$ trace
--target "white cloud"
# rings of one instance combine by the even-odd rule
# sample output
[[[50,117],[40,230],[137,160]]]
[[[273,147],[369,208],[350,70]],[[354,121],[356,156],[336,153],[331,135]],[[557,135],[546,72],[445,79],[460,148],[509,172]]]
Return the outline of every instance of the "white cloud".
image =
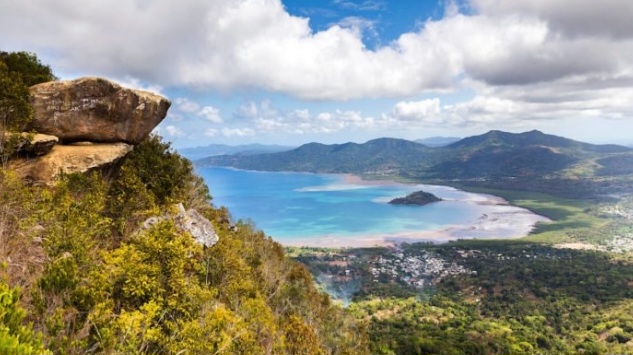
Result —
[[[255,131],[253,129],[249,128],[224,128],[220,131],[223,136],[228,137],[242,137],[253,136],[255,135]]]
[[[147,87],[150,82],[154,89],[182,85],[198,89],[212,89],[230,92],[244,88],[278,92],[305,99],[322,100],[342,100],[392,97],[401,101],[377,119],[353,110],[315,112],[274,108],[270,102],[243,104],[233,118],[253,125],[249,132],[229,121],[226,132],[215,130],[206,133],[237,137],[260,131],[293,133],[336,132],[347,129],[372,129],[409,124],[466,126],[491,124],[512,125],[532,120],[602,117],[619,120],[632,117],[633,57],[633,2],[629,0],[468,0],[472,13],[460,14],[454,5],[443,19],[425,21],[416,32],[405,33],[391,43],[369,50],[363,41],[363,34],[377,25],[358,17],[345,19],[323,31],[313,32],[309,26],[309,19],[289,15],[279,0],[192,0],[176,4],[168,0],[94,0],[78,6],[74,0],[34,0],[30,1],[5,1],[0,4],[0,46],[3,50],[31,50],[37,52],[59,72],[113,76],[135,87]],[[186,114],[215,123],[225,123],[219,109],[183,98],[175,100],[173,119]],[[442,106],[436,99],[415,101],[422,94],[451,92],[468,87],[475,92],[474,98],[465,102]],[[384,1],[336,1],[337,6],[369,10],[382,9]]]
[[[223,121],[222,117],[220,115],[220,110],[212,106],[204,106],[197,114],[198,116],[202,117],[206,120],[215,123],[222,123]]]
[[[407,121],[413,121],[418,120],[423,121],[428,120],[432,120],[440,114],[440,101],[437,97],[433,99],[429,99],[418,101],[399,102],[393,107],[392,113],[395,118]]]
[[[342,19],[337,22],[337,25],[343,28],[348,28],[354,31],[356,35],[362,38],[364,34],[365,35],[369,35],[371,38],[379,40],[379,35],[375,28],[376,22],[371,20],[360,17],[354,16],[350,16]]]
[[[447,88],[458,69],[445,47],[429,41],[423,36],[405,36],[393,44],[373,51],[366,48],[358,31],[336,25],[314,34],[308,24],[308,19],[288,15],[279,0],[244,0],[188,1],[177,5],[167,0],[144,1],[136,0],[92,1],[79,7],[73,0],[37,0],[33,2],[3,2],[0,20],[1,42],[3,48],[30,48],[55,56],[55,65],[66,68],[80,68],[82,72],[119,77],[130,76],[165,85],[187,85],[227,90],[245,87],[253,87],[287,93],[301,98],[318,99],[347,99],[363,97],[398,96],[429,89]],[[35,27],[25,17],[36,21]]]
[[[180,121],[183,119],[183,115],[198,117],[200,117],[207,121],[214,123],[222,123],[223,121],[219,109],[209,105],[203,107],[196,102],[184,97],[179,97],[174,100],[175,106],[173,110],[179,113],[171,113],[170,116],[175,121]]]
[[[346,110],[340,110],[336,109],[331,112],[321,112],[314,114],[307,109],[298,109],[287,111],[276,108],[270,100],[265,100],[260,103],[248,102],[240,106],[237,111],[236,117],[240,123],[247,124],[256,128],[258,132],[270,132],[294,134],[327,133],[332,133],[347,129],[365,129],[375,127],[375,118],[363,116],[360,111]]]
[[[179,128],[173,125],[169,125],[164,127],[164,132],[170,137],[181,137],[185,135],[183,131]]]
[[[584,36],[633,37],[633,23],[631,19],[633,15],[633,2],[626,0],[575,0],[571,1],[559,0],[472,0],[474,8],[479,12],[494,16],[504,16],[519,13],[541,18],[551,24],[553,30],[572,37]]]
[[[187,98],[181,97],[174,99],[174,103],[176,104],[176,109],[186,113],[197,113],[200,109],[200,105],[197,103]]]

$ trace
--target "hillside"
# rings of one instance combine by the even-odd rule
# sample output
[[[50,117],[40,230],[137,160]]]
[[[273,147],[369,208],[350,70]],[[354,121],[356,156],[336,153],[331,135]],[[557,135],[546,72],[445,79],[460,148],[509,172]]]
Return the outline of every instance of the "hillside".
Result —
[[[32,324],[35,343],[58,354],[132,354],[214,354],[262,354],[273,352],[283,354],[308,353],[340,354],[343,347],[347,353],[366,354],[364,336],[357,323],[315,289],[312,279],[303,266],[285,257],[282,247],[253,226],[243,223],[233,224],[227,209],[212,207],[206,185],[193,173],[190,163],[169,150],[168,145],[153,137],[139,145],[126,159],[117,177],[109,183],[98,173],[87,175],[67,175],[53,188],[26,186],[9,171],[0,170],[0,297],[0,315],[8,311],[18,314],[17,324]],[[147,218],[173,213],[173,204],[179,202],[211,221],[218,237],[217,244],[207,247],[196,243],[190,234],[179,230],[175,221],[168,219],[145,228]],[[5,304],[5,294],[14,293],[12,304]],[[1,352],[5,354],[32,354],[28,352]]]
[[[147,134],[164,116],[170,101],[149,93],[124,89],[105,79],[95,78],[50,82],[52,74],[26,88],[22,73],[42,66],[34,55],[17,53],[16,58],[29,64],[8,68],[15,71],[6,76],[5,52],[0,52],[0,81],[21,95],[0,89],[0,112],[12,112],[17,106],[31,103],[25,114],[0,121],[0,145],[3,165],[0,169],[0,355],[87,354],[368,354],[367,338],[363,326],[316,289],[307,268],[285,256],[283,248],[249,223],[234,222],[227,208],[213,206],[207,185],[194,173],[192,164],[176,153],[158,137]],[[101,150],[111,146],[126,148],[105,162]],[[55,124],[46,126],[48,114],[55,117]],[[27,120],[30,132],[19,131]],[[46,134],[43,146],[39,137]]]
[[[275,171],[299,171],[333,173],[349,173],[368,172],[379,173],[399,171],[413,160],[419,159],[429,154],[433,149],[420,144],[405,140],[389,138],[382,138],[369,141],[363,144],[350,143],[330,145],[315,143],[306,144],[290,151],[277,153],[261,154],[255,156],[231,155],[209,157],[196,162],[202,166],[212,165],[229,166],[252,170]]]
[[[533,190],[568,195],[576,192],[561,190],[560,181],[584,179],[589,186],[579,188],[584,197],[601,194],[620,193],[619,187],[607,182],[603,177],[628,178],[633,172],[633,164],[628,164],[633,158],[633,149],[616,145],[595,145],[534,131],[517,134],[498,131],[491,131],[482,135],[465,138],[449,145],[440,147],[428,147],[417,143],[399,139],[385,138],[373,140],[362,144],[351,143],[332,145],[309,143],[291,151],[253,156],[233,155],[215,156],[196,161],[199,166],[228,166],[252,170],[281,171],[301,171],[323,173],[352,173],[362,175],[378,175],[439,182],[446,182],[502,188]]]

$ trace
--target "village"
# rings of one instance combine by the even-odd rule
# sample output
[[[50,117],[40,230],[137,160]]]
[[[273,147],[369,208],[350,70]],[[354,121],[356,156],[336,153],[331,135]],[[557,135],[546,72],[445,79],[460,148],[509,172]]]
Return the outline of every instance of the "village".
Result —
[[[347,302],[356,296],[372,294],[377,296],[398,290],[404,294],[414,295],[432,291],[442,280],[452,276],[463,276],[478,277],[478,271],[472,266],[482,262],[491,265],[517,261],[538,263],[547,260],[566,260],[573,261],[576,251],[566,248],[559,249],[543,246],[520,247],[496,251],[495,248],[471,248],[463,245],[445,248],[435,248],[431,245],[417,244],[405,244],[397,247],[391,247],[356,249],[339,249],[299,248],[299,254],[293,257],[307,265],[315,276],[320,287],[334,298]],[[631,240],[622,241],[618,238],[610,248],[625,248]]]

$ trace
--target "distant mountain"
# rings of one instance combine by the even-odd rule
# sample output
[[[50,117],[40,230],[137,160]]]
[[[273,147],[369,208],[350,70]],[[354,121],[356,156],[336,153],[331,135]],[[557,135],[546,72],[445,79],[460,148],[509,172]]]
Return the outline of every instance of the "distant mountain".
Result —
[[[411,141],[389,138],[374,139],[363,144],[352,143],[329,145],[312,143],[284,152],[261,154],[256,156],[242,155],[213,156],[199,161],[199,165],[214,166],[230,166],[243,169],[277,171],[296,171],[398,176],[423,179],[433,179],[469,181],[480,180],[550,178],[633,174],[633,149],[617,145],[595,145],[534,131],[517,134],[499,131],[491,131],[486,134],[465,138],[444,147],[430,147]]]
[[[516,134],[496,130],[492,130],[486,134],[465,138],[450,145],[451,148],[471,148],[495,146],[516,147],[539,146],[545,147],[564,148],[573,150],[606,153],[616,153],[631,150],[623,146],[610,144],[602,145],[597,145],[581,142],[558,136],[543,133],[537,130]]]
[[[210,145],[198,147],[177,149],[180,154],[193,161],[211,156],[220,155],[242,154],[246,155],[268,153],[281,152],[290,150],[297,147],[274,145],[252,144],[234,146],[219,144],[210,144]]]
[[[432,148],[408,140],[388,138],[381,138],[369,141],[363,144],[351,143],[328,145],[317,143],[309,143],[292,150],[280,153],[260,154],[256,156],[236,155],[213,156],[197,161],[198,165],[207,166],[220,165],[253,170],[276,171],[299,171],[337,173],[380,172],[393,173],[394,169],[432,153]]]
[[[633,150],[624,146],[614,145],[597,145],[575,141],[567,138],[547,134],[534,130],[517,134],[499,131],[491,131],[482,135],[465,138],[446,147],[452,153],[446,155],[442,161],[429,169],[430,175],[442,178],[489,178],[510,177],[514,178],[539,177],[555,174],[561,175],[575,169],[580,170],[595,169],[595,159],[612,154],[629,153]],[[633,166],[629,170],[633,171]]]
[[[448,145],[456,142],[462,139],[463,138],[455,137],[442,137],[439,136],[435,137],[431,137],[422,139],[418,139],[413,142],[419,143],[425,145],[429,147],[440,147]]]

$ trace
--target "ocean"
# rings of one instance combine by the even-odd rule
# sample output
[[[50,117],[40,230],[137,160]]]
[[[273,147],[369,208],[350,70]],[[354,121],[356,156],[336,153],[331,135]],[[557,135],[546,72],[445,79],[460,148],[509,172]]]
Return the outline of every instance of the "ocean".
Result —
[[[364,181],[353,176],[345,175],[284,172],[259,172],[217,167],[209,167],[196,170],[209,186],[214,206],[227,206],[234,220],[250,221],[272,238],[285,245],[336,246],[364,246],[401,241],[442,241],[461,238],[506,238],[519,237],[528,233],[534,223],[545,219],[526,210],[508,205],[501,199],[494,196],[470,193],[444,186],[428,185],[413,185],[381,181]],[[420,190],[432,193],[445,200],[423,206],[388,205],[389,200]]]

